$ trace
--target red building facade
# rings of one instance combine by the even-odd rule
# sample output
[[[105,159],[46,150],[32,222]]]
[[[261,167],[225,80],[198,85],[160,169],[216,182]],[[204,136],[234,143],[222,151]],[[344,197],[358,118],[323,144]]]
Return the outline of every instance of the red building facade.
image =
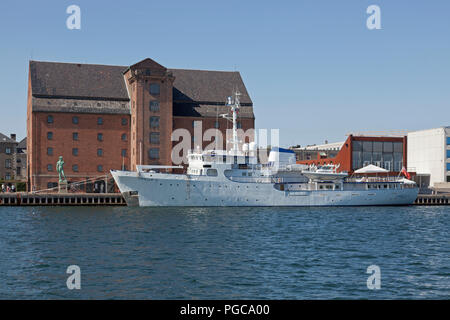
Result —
[[[348,137],[335,157],[322,157],[320,152],[317,153],[317,159],[297,161],[298,164],[315,165],[327,165],[325,164],[339,165],[338,172],[345,171],[351,173],[358,169],[371,164],[387,169],[392,174],[397,174],[402,171],[402,167],[407,167],[407,137],[380,137],[358,136],[349,135]]]

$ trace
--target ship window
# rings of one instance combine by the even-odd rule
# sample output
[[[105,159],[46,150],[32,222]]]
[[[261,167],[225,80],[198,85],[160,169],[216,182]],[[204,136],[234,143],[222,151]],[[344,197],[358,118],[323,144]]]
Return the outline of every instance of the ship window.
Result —
[[[217,170],[215,169],[207,169],[207,176],[217,176],[218,174]]]

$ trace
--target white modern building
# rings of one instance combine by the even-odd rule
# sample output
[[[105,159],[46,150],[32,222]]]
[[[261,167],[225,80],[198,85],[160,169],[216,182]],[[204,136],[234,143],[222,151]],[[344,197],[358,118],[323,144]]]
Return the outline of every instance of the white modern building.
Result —
[[[408,133],[407,138],[407,160],[409,168],[414,168],[418,176],[422,175],[423,176],[429,175],[430,183],[430,187],[437,188],[442,188],[446,189],[450,188],[450,126],[418,131]]]

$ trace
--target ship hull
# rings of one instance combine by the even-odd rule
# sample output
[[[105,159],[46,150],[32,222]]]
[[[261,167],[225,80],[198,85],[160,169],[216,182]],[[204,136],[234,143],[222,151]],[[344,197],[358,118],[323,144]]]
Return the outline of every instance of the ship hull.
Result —
[[[304,207],[315,206],[371,206],[394,205],[410,205],[416,200],[419,188],[413,188],[377,190],[332,190],[284,191],[276,189],[273,183],[242,183],[219,177],[196,177],[179,174],[143,173],[120,171],[113,171],[112,174],[128,205],[149,206],[190,206],[194,207],[215,206],[298,206]]]

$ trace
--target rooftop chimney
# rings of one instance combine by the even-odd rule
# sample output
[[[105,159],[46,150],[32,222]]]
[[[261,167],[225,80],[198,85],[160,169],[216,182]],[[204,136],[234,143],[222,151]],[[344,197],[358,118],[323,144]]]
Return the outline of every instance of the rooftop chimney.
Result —
[[[10,134],[10,138],[15,141],[16,141],[16,134]]]

